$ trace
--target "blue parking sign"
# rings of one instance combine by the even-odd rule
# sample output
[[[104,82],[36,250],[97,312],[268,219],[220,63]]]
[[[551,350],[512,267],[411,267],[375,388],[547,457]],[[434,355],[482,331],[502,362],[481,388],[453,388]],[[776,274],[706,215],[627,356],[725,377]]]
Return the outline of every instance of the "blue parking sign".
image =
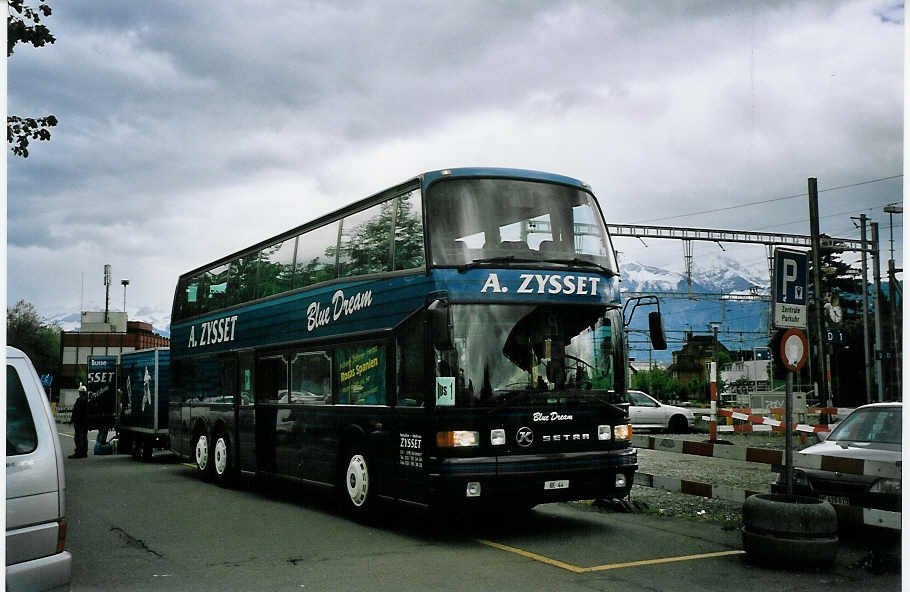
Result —
[[[808,268],[808,256],[806,252],[777,248],[774,254],[774,292],[773,296],[774,316],[774,326],[780,328],[807,328]]]

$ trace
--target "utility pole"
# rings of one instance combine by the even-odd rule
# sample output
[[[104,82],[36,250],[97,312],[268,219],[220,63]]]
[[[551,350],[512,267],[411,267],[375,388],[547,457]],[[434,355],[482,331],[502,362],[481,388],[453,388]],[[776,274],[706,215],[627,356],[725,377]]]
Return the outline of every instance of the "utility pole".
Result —
[[[896,273],[903,271],[895,268],[894,253],[893,224],[893,214],[902,214],[902,205],[892,204],[884,207],[884,212],[889,214],[890,254],[888,266],[889,295],[891,315],[891,327],[893,354],[892,365],[894,372],[897,393],[902,393],[901,365],[899,356],[900,346],[897,329],[899,321],[896,302],[900,288],[896,278]]]
[[[884,400],[883,392],[882,355],[881,320],[880,275],[879,240],[878,226],[878,222],[871,222],[872,255],[874,286],[874,300],[875,308],[874,312],[875,328],[875,370],[877,386],[877,401],[880,402]]]
[[[823,297],[822,290],[820,264],[820,244],[817,178],[808,178],[808,184],[811,246],[815,303],[817,356],[820,372],[821,400],[826,401],[826,407],[832,407],[833,403],[828,381],[828,371],[823,348],[825,347],[824,334]]]
[[[867,218],[865,214],[861,214],[859,218],[861,226],[861,240],[864,246],[862,253],[862,298],[864,362],[866,393],[866,402],[871,404],[873,387],[872,378],[872,358],[870,354],[870,345],[869,322],[868,273],[866,227]]]

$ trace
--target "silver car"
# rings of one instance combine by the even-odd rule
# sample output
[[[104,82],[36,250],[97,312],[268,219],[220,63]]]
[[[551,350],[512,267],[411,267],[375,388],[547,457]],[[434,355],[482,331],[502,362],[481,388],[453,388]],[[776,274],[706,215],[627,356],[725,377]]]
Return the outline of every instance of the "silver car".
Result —
[[[6,393],[7,429],[6,450],[6,586],[8,590],[48,591],[69,590],[71,581],[71,554],[64,549],[66,535],[64,470],[61,447],[51,409],[37,373],[29,358],[22,351],[7,346]]]
[[[628,394],[630,401],[629,417],[633,428],[649,428],[665,430],[680,433],[686,432],[694,428],[695,422],[695,417],[691,410],[681,407],[664,404],[642,391],[629,390]]]
[[[892,511],[901,511],[901,485],[900,473],[902,433],[902,402],[868,404],[858,408],[843,420],[822,442],[800,451],[798,455],[833,457],[866,461],[881,461],[889,464],[896,463],[895,475],[857,475],[831,470],[800,468],[794,469],[793,490],[795,494],[818,496],[834,504],[864,507]],[[782,474],[772,488],[775,491],[785,491]]]

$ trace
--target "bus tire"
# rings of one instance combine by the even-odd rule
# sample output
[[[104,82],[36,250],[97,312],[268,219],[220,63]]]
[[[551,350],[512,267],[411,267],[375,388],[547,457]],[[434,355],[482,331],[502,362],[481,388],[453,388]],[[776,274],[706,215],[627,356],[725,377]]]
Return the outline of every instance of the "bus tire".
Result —
[[[354,515],[364,516],[370,513],[373,503],[375,484],[375,474],[369,457],[362,447],[356,445],[347,449],[346,453],[342,457],[340,495],[342,505],[347,512]]]
[[[206,479],[211,475],[210,448],[207,436],[205,431],[201,430],[196,435],[194,439],[194,458],[197,474]]]
[[[152,459],[153,451],[153,443],[151,438],[143,438],[141,442],[141,455],[140,460],[143,462],[147,462]]]
[[[131,441],[130,452],[132,459],[137,461],[141,461],[141,447],[142,445],[141,438],[137,437],[133,437]]]
[[[227,486],[231,485],[233,481],[234,471],[231,461],[231,447],[230,440],[227,435],[222,432],[217,435],[212,451],[211,464],[215,480],[220,486]]]

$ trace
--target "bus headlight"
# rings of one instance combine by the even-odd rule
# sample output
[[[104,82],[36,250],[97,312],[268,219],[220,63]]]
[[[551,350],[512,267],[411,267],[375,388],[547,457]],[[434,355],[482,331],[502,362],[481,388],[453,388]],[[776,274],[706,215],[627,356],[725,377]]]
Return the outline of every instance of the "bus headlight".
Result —
[[[598,425],[597,434],[598,440],[609,440],[611,437],[611,425]]]
[[[503,429],[492,429],[490,435],[491,445],[496,446],[504,445],[506,441],[505,430]]]
[[[478,446],[479,442],[479,432],[475,431],[470,431],[459,430],[455,431],[438,432],[436,438],[437,447],[441,448],[464,447],[471,447]]]
[[[614,426],[613,431],[615,440],[630,440],[632,436],[632,426],[628,424]]]

